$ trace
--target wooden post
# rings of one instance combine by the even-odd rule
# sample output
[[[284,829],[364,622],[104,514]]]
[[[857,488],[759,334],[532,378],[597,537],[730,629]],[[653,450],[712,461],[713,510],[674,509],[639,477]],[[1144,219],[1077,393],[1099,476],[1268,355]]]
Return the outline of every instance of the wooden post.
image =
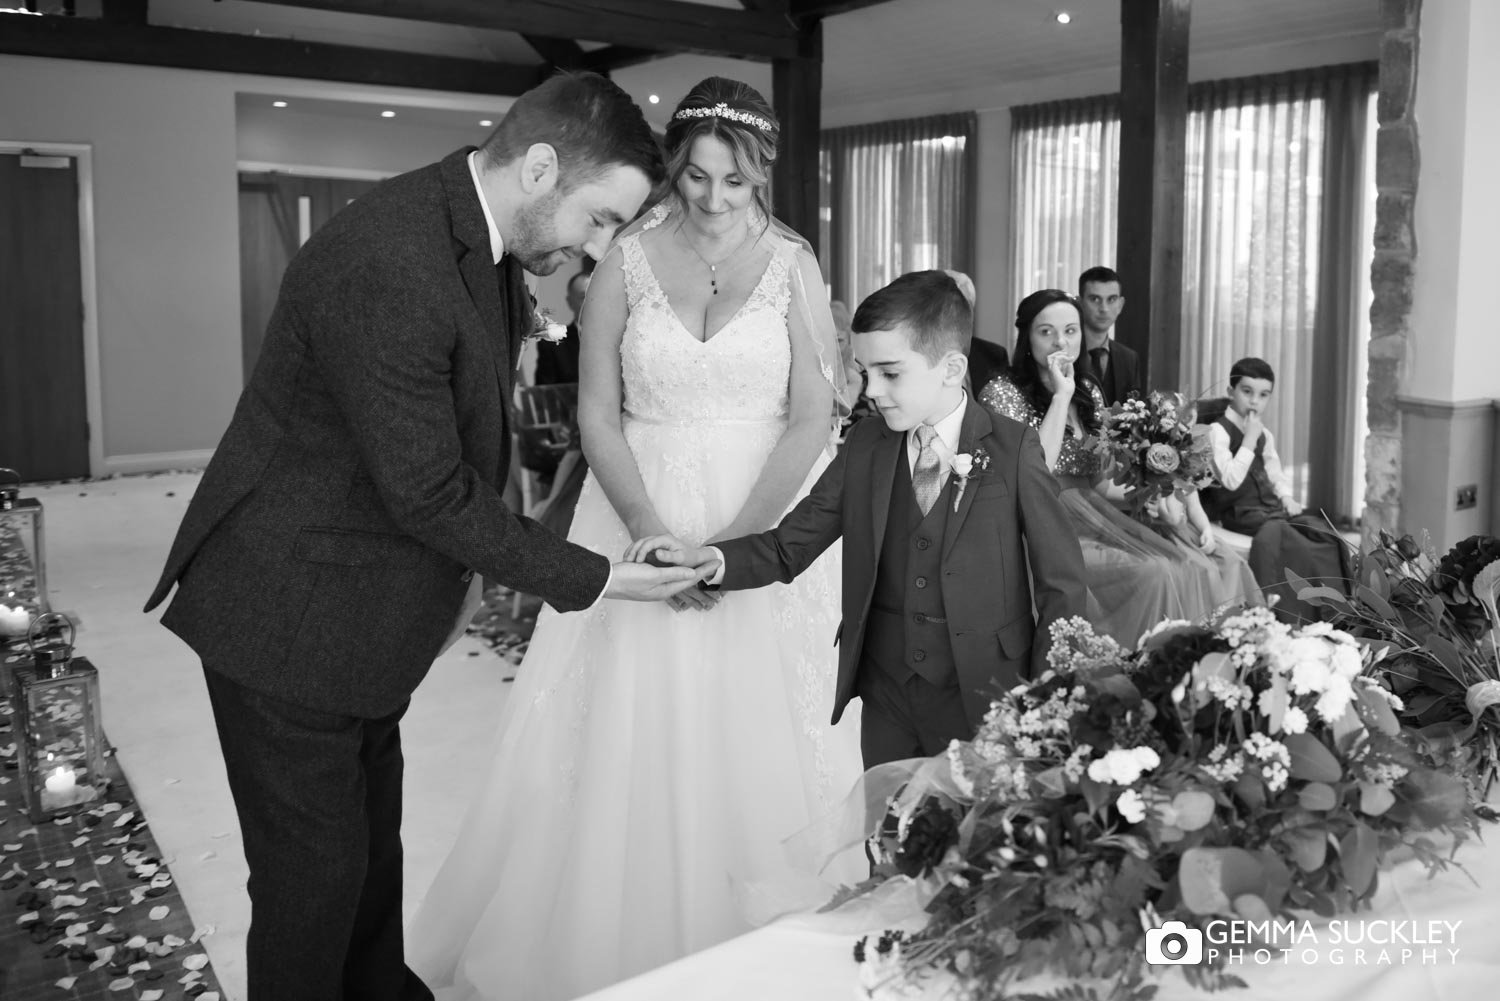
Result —
[[[773,208],[778,218],[805,238],[817,252],[819,239],[819,151],[821,120],[821,81],[823,50],[823,35],[821,19],[803,23],[799,30],[798,55],[790,59],[773,60],[773,103],[781,128],[779,153],[773,170]]]
[[[1176,388],[1180,381],[1183,223],[1189,25],[1191,0],[1121,0],[1122,50],[1120,163],[1116,265],[1127,303],[1117,323],[1116,336],[1143,356],[1147,388]]]

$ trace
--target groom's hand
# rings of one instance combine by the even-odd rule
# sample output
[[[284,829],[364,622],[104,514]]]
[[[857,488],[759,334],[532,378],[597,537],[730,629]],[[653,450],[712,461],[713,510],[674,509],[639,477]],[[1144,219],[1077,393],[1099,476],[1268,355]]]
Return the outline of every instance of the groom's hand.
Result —
[[[678,566],[654,567],[638,562],[622,562],[613,565],[610,584],[603,597],[608,598],[642,601],[652,601],[669,599],[711,576],[717,568],[717,562],[701,567]]]

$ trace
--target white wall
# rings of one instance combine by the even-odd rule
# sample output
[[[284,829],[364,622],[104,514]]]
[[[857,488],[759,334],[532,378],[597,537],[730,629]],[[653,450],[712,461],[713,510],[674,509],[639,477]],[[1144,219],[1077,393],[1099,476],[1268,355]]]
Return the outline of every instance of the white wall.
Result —
[[[237,161],[246,159],[397,172],[427,163],[484,133],[478,127],[443,129],[381,121],[388,143],[360,123],[290,117],[278,131],[258,121],[240,137],[236,129],[236,93],[271,92],[321,99],[379,101],[400,109],[437,106],[499,117],[506,99],[100,63],[21,57],[0,57],[0,92],[20,98],[0,103],[0,141],[82,143],[93,149],[93,197],[102,414],[103,472],[200,464],[219,440],[241,389]]]
[[[0,139],[78,143],[92,145],[101,388],[104,456],[195,451],[212,447],[224,427],[237,394],[240,375],[234,113],[232,89],[216,84],[213,74],[15,57],[0,58],[0,91],[14,98],[0,103]]]

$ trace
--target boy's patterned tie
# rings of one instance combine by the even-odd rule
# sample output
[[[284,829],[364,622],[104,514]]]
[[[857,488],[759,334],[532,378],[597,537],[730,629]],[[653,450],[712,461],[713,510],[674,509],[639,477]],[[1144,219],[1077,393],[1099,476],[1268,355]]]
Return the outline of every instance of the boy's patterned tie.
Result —
[[[912,472],[912,481],[916,499],[924,517],[929,513],[940,492],[940,459],[933,445],[937,430],[931,426],[923,424],[916,427],[915,432],[920,448],[916,462]]]

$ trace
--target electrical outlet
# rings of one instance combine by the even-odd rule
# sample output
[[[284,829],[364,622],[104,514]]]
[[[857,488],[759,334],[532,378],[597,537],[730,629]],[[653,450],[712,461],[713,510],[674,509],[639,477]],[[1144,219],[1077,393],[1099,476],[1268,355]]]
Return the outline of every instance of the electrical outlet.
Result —
[[[1465,485],[1457,489],[1456,496],[1456,510],[1472,509],[1477,506],[1477,485]]]

